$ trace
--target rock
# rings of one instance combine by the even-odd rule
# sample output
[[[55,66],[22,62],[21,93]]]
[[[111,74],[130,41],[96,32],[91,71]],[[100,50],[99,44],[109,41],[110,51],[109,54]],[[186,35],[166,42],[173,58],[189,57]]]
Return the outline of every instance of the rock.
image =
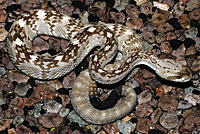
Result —
[[[133,16],[138,17],[138,16],[140,12],[137,7],[138,6],[136,6],[133,4],[128,4],[126,7],[126,12],[128,16],[133,17]]]
[[[168,23],[164,23],[160,25],[159,25],[156,30],[159,32],[164,33],[174,30],[174,28],[172,27],[173,26]]]
[[[152,18],[152,23],[154,26],[158,26],[166,22],[170,14],[170,12],[169,11],[165,11],[158,9],[153,13]]]
[[[33,115],[35,118],[39,118],[41,115],[40,110],[41,112],[41,107],[44,105],[42,103],[39,103],[35,104],[33,111]]]
[[[198,8],[195,9],[189,13],[189,16],[190,20],[194,20],[192,19],[196,20],[200,20],[200,9]]]
[[[170,41],[171,40],[176,39],[176,36],[174,32],[167,32],[166,35],[166,40]]]
[[[58,113],[60,110],[62,106],[62,105],[54,100],[47,100],[47,101],[45,104],[44,102],[43,109],[47,111],[47,113]]]
[[[148,91],[150,90],[145,90],[137,96],[138,98],[138,103],[140,104],[149,102],[152,98],[152,94]]]
[[[23,125],[18,125],[16,129],[16,133],[19,134],[33,134],[33,133],[30,129]]]
[[[173,9],[174,9],[175,14],[179,16],[181,16],[183,14],[185,7],[185,3],[183,2],[179,2],[175,4]]]
[[[191,107],[192,107],[191,103],[189,103],[185,101],[179,101],[177,109],[187,109]]]
[[[59,115],[64,118],[64,117],[68,115],[70,110],[64,107],[62,107],[59,112]]]
[[[14,81],[18,82],[19,83],[26,83],[30,77],[22,73],[10,71],[8,76],[9,80],[13,82]]]
[[[198,33],[198,28],[192,27],[191,28],[186,30],[184,33],[185,38],[192,38],[192,39],[196,37]]]
[[[159,34],[155,36],[156,41],[157,43],[161,43],[166,40],[165,39],[166,35],[163,33],[157,33]]]
[[[199,71],[200,69],[200,56],[199,56],[193,61],[191,69],[194,71]]]
[[[48,51],[47,50],[49,49],[49,45],[46,41],[39,37],[38,37],[33,40],[33,44],[32,48],[34,52]]]
[[[200,52],[200,37],[197,37],[195,38],[194,39],[196,43],[195,44],[196,51]]]
[[[175,98],[171,95],[165,94],[167,95],[164,95],[160,96],[159,103],[158,102],[158,107],[160,107],[164,110],[168,111],[169,112],[174,112],[176,109],[178,105],[178,101],[175,99],[177,98]]]
[[[130,121],[126,122],[124,122],[120,120],[119,119],[116,123],[120,132],[123,134],[128,134],[134,132],[135,128],[136,128],[136,124],[131,123]]]
[[[118,134],[119,132],[119,130],[116,123],[111,123],[109,124],[105,124],[103,127],[105,131],[109,134]]]
[[[15,93],[19,96],[23,96],[22,97],[26,95],[28,90],[32,87],[31,86],[30,84],[23,83],[19,83],[14,89]]]
[[[144,79],[155,78],[156,76],[152,73],[146,69],[142,69],[141,72],[143,76]]]
[[[179,17],[178,21],[183,28],[188,28],[189,30],[190,26],[190,21],[187,14],[183,14]]]
[[[141,133],[148,133],[150,129],[156,128],[155,127],[155,126],[152,121],[147,118],[139,118],[137,124],[136,128],[137,126],[137,131],[139,131]]]
[[[186,49],[184,44],[182,44],[178,49],[173,51],[172,54],[173,56],[178,57],[184,57],[185,55]]]
[[[5,68],[4,67],[0,67],[0,77],[2,77],[6,72]]]
[[[164,113],[160,118],[160,123],[164,128],[171,129],[176,127],[178,123],[178,116],[176,114],[172,113]]]
[[[150,43],[154,43],[155,41],[155,34],[154,36],[153,32],[151,32],[145,31],[147,32],[143,32],[142,35],[144,39],[145,40]]]
[[[189,0],[191,1],[187,2],[187,6],[186,6],[185,10],[190,11],[191,11],[195,8],[198,8],[199,6],[199,1],[197,0]]]
[[[137,6],[141,6],[143,4],[147,2],[147,0],[135,0],[137,5]]]
[[[14,124],[16,128],[17,126],[24,122],[24,120],[25,120],[23,116],[15,116],[15,118],[13,120],[13,126]]]
[[[11,124],[13,120],[11,119],[3,119],[1,120],[0,121],[0,125],[1,123],[0,127],[0,131],[2,131],[6,129],[7,127],[9,129]]]
[[[139,30],[141,27],[143,23],[142,19],[134,16],[132,17],[128,17],[126,21],[126,26],[130,28],[135,30]]]
[[[152,7],[152,2],[147,2],[143,4],[139,7],[141,12],[142,13],[147,14],[145,15],[152,14],[152,10],[153,6]]]
[[[153,111],[153,108],[147,103],[142,104],[144,103],[137,105],[136,110],[136,115],[140,117],[146,117],[150,115]]]
[[[62,83],[63,87],[67,89],[72,88],[76,78],[76,75],[74,71],[71,72],[71,73],[64,77],[63,82]]]
[[[190,47],[186,49],[186,56],[191,55],[195,55],[196,54],[196,50],[195,45],[191,45]]]
[[[121,23],[121,24],[125,23],[125,18],[126,18],[124,13],[122,12],[117,12],[119,13],[114,12],[110,12],[110,15],[113,20],[117,23]]]
[[[162,42],[160,46],[161,52],[167,54],[171,54],[173,50],[169,42],[167,41],[163,42]]]
[[[55,80],[53,80],[47,81],[47,83],[49,86],[50,87],[53,89],[57,90],[63,88],[63,86],[61,82],[57,79]]]
[[[1,10],[0,8],[0,23],[5,22],[7,18],[7,14],[5,10]]]
[[[190,93],[186,95],[184,99],[185,100],[187,101],[194,106],[195,106],[200,103],[200,96],[199,95],[195,95],[195,94]]]
[[[162,111],[160,108],[158,108],[152,113],[151,117],[151,121],[152,119],[153,123],[157,123],[159,119],[163,112]]]
[[[45,114],[41,116],[40,116],[38,120],[39,120],[39,123],[41,123],[43,127],[50,128],[58,127],[63,121],[63,118],[56,114]]]

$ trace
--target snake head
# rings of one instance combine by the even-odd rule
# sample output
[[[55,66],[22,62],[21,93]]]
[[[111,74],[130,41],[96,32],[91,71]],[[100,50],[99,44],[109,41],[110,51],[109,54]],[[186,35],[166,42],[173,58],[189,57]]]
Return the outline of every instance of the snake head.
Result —
[[[164,59],[160,60],[158,65],[157,66],[156,72],[161,78],[172,81],[179,82],[186,82],[190,80],[192,76],[192,74],[189,68],[189,67],[182,65],[178,62],[174,60],[170,59]]]

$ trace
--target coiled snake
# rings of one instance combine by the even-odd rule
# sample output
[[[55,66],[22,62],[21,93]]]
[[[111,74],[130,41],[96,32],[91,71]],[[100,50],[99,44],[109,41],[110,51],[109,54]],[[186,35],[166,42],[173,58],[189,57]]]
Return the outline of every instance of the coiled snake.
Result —
[[[162,78],[168,80],[179,82],[185,82],[191,79],[191,73],[188,68],[171,59],[160,59],[150,53],[143,50],[141,37],[129,28],[119,24],[98,24],[100,25],[85,24],[79,20],[74,19],[68,16],[59,13],[55,11],[35,10],[30,11],[32,12],[21,15],[12,25],[7,39],[8,45],[9,55],[12,61],[21,71],[30,76],[39,79],[56,79],[66,74],[74,69],[88,54],[95,46],[100,46],[100,49],[90,58],[89,65],[89,69],[82,72],[76,81],[72,90],[72,104],[79,115],[84,119],[89,122],[97,124],[102,124],[113,121],[127,114],[133,107],[136,102],[136,95],[134,91],[131,87],[125,86],[123,88],[123,94],[127,97],[123,104],[106,110],[97,110],[90,104],[88,90],[91,86],[90,85],[94,80],[100,83],[107,84],[112,84],[121,80],[136,66],[142,64],[146,65],[153,69]],[[54,56],[50,56],[46,54],[40,55],[32,51],[32,42],[35,37],[42,34],[58,37],[70,40],[70,44],[65,51]],[[117,52],[121,52],[122,56],[121,60],[111,65],[107,64],[113,59]]]

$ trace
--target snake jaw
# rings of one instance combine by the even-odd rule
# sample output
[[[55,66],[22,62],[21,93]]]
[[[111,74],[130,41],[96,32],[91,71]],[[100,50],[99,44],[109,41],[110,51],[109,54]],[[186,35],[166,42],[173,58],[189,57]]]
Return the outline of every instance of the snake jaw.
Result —
[[[185,66],[182,66],[182,70],[181,71],[176,73],[176,74],[173,75],[175,76],[169,76],[168,75],[167,80],[169,80],[177,82],[182,82],[180,83],[186,82],[190,80],[192,76],[192,72],[190,71],[189,67]]]

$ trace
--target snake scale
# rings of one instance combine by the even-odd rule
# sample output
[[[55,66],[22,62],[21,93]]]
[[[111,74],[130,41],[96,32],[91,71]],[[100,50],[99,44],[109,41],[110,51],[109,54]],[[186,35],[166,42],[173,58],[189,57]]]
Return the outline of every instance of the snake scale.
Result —
[[[41,10],[33,10],[18,17],[11,27],[7,38],[9,55],[13,63],[24,73],[34,78],[47,80],[59,78],[73,70],[94,48],[98,46],[100,47],[96,53],[91,56],[89,63],[89,68],[81,73],[75,82],[72,92],[71,97],[74,108],[83,119],[91,123],[98,124],[102,124],[110,122],[124,116],[130,112],[136,103],[136,95],[133,89],[128,86],[123,86],[122,94],[125,96],[125,100],[121,105],[105,110],[99,110],[94,108],[90,103],[88,90],[95,87],[94,81],[104,84],[113,84],[118,82],[124,78],[136,66],[142,64],[146,65],[153,69],[161,78],[172,81],[181,82],[189,81],[192,75],[190,70],[185,66],[183,66],[179,63],[171,59],[160,59],[152,54],[143,50],[143,48],[141,36],[131,29],[120,24],[100,24],[96,25],[90,24],[85,24],[81,21],[55,11]],[[70,40],[70,45],[62,52],[53,56],[46,54],[39,54],[32,51],[32,42],[35,37],[40,35],[48,35]],[[116,63],[108,64],[118,52],[122,54],[121,59]]]

